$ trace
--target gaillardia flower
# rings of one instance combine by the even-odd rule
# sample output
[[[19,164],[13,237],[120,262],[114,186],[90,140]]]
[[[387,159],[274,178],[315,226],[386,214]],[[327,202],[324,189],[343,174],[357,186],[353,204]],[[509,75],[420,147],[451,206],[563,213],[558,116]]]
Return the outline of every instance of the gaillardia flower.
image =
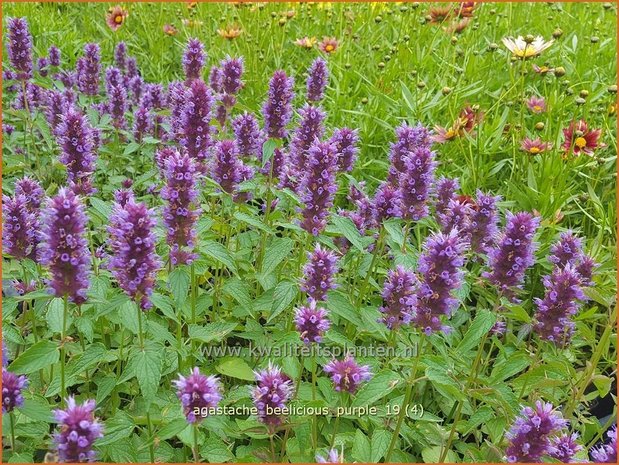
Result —
[[[324,37],[319,45],[319,49],[324,52],[328,54],[334,53],[337,49],[339,45],[339,43],[336,38],[330,37]]]
[[[544,98],[540,97],[532,96],[526,102],[527,106],[532,113],[538,114],[546,112],[546,102]]]
[[[521,143],[520,149],[525,152],[531,155],[537,155],[546,152],[552,148],[552,144],[547,142],[543,142],[540,137],[533,140],[527,137]]]
[[[128,16],[128,11],[121,6],[117,5],[118,6],[111,7],[108,11],[106,18],[107,25],[109,26],[112,31],[116,31],[123,25],[125,21]]]
[[[563,129],[564,141],[562,148],[565,158],[571,155],[576,156],[583,154],[592,156],[597,148],[600,147],[599,140],[601,133],[601,129],[590,129],[584,120],[572,121],[569,126]]]
[[[294,40],[294,44],[302,48],[308,49],[312,49],[317,42],[317,39],[314,37],[310,37],[305,37]]]
[[[370,380],[372,376],[369,365],[360,366],[351,355],[347,355],[344,360],[339,361],[334,359],[322,368],[323,370],[330,375],[336,391],[343,392],[355,393],[363,382]]]
[[[234,25],[230,26],[220,29],[217,30],[218,35],[228,40],[232,40],[239,37],[242,33],[242,31],[238,26]]]
[[[195,366],[188,377],[179,374],[179,378],[173,382],[177,389],[177,396],[181,402],[187,421],[191,424],[198,423],[203,420],[204,416],[200,415],[196,416],[196,411],[200,412],[204,409],[213,408],[217,406],[222,399],[222,386],[217,376],[208,376],[201,374],[199,369]]]
[[[68,463],[94,462],[96,459],[96,453],[93,449],[94,442],[103,436],[103,428],[100,422],[94,416],[94,412],[96,408],[96,404],[94,400],[87,400],[81,405],[77,404],[72,396],[67,399],[67,408],[64,410],[59,409],[54,411],[54,416],[59,425],[58,432],[54,433],[54,438],[58,451],[59,462]]]
[[[516,37],[518,38],[508,37],[503,38],[502,41],[505,46],[512,54],[516,59],[526,59],[535,57],[539,55],[553,44],[554,40],[545,41],[543,37],[539,36],[535,37],[528,35],[524,37],[520,36]]]

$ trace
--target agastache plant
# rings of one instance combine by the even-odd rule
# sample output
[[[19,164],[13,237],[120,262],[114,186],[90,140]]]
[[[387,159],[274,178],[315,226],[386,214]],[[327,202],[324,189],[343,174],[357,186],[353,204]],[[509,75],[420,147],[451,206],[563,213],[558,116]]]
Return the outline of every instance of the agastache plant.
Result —
[[[457,200],[457,193],[460,188],[459,180],[455,178],[447,178],[443,176],[436,181],[435,189],[435,210],[437,215],[446,214],[448,211],[448,205],[451,200]]]
[[[213,157],[210,172],[213,179],[220,184],[224,192],[233,195],[234,199],[239,201],[247,199],[246,194],[244,195],[238,192],[238,186],[241,182],[251,178],[253,175],[253,169],[245,164],[240,160],[237,146],[235,140],[222,140],[216,143],[213,153]]]
[[[470,215],[470,223],[469,227],[471,246],[472,251],[481,254],[487,254],[495,242],[498,231],[498,222],[499,220],[497,208],[497,203],[501,200],[501,196],[493,196],[478,190],[476,196],[472,212]]]
[[[343,127],[345,128],[335,129],[330,140],[331,143],[333,144],[338,155],[338,172],[351,172],[356,162],[359,150],[358,145],[359,139],[358,130]]]
[[[353,357],[349,355],[342,361],[333,360],[323,367],[324,372],[329,374],[334,385],[335,390],[339,392],[346,392],[354,394],[359,388],[362,383],[370,380],[372,376],[369,365],[359,365]]]
[[[417,278],[413,272],[397,265],[396,269],[389,271],[382,291],[383,305],[378,309],[383,315],[379,321],[383,322],[390,329],[396,329],[405,324],[411,323],[412,313],[417,301],[416,291],[419,285]]]
[[[83,93],[87,95],[97,95],[99,92],[101,66],[100,64],[101,58],[99,45],[95,43],[85,44],[83,56],[79,58],[76,64],[77,80],[78,89]]]
[[[303,269],[303,276],[301,282],[301,290],[306,293],[312,299],[318,301],[325,301],[327,298],[327,292],[335,288],[334,276],[337,271],[337,256],[331,251],[322,247],[318,243],[314,250],[307,255],[308,261]]]
[[[324,131],[323,122],[326,115],[322,109],[309,105],[305,105],[299,112],[301,119],[298,126],[294,131],[290,145],[290,159],[296,174],[297,182],[307,168],[307,162],[308,154],[310,149],[317,139],[321,139]]]
[[[201,79],[202,70],[206,60],[206,54],[204,51],[204,46],[197,38],[191,38],[188,42],[182,58],[182,64],[186,79],[186,83],[189,84],[193,81]]]
[[[54,435],[54,441],[57,447],[59,462],[64,463],[96,462],[97,455],[93,447],[96,440],[103,437],[103,426],[94,415],[96,404],[94,400],[87,400],[82,404],[78,404],[72,396],[67,399],[67,406],[65,410],[59,409],[54,411],[55,420],[60,424],[58,430]]]
[[[35,260],[36,258],[37,234],[37,219],[35,214],[28,206],[28,200],[26,196],[22,194],[16,194],[13,198],[3,194],[2,200],[3,208],[3,232],[2,236],[3,250],[10,255],[17,259],[29,258]]]
[[[254,115],[246,112],[239,116],[232,121],[232,127],[239,153],[242,157],[262,159],[262,147],[265,141],[265,137],[263,132],[260,127],[258,122]]]
[[[8,54],[10,63],[15,72],[14,78],[21,81],[24,81],[32,77],[33,69],[32,46],[32,40],[27,20],[24,18],[11,18],[8,22]]]
[[[156,240],[154,229],[156,222],[153,210],[149,210],[144,203],[136,203],[134,199],[130,199],[125,205],[115,204],[108,228],[108,232],[110,236],[110,246],[112,250],[109,265],[113,275],[119,285],[139,306],[143,311],[152,308],[150,297],[152,293],[157,272],[161,266],[161,262],[155,250]]]
[[[16,408],[21,408],[24,404],[23,391],[29,386],[29,381],[25,375],[17,375],[9,371],[3,366],[2,371],[2,413],[10,413]]]
[[[402,174],[408,170],[407,164],[407,160],[413,150],[418,149],[423,149],[423,155],[427,155],[426,150],[429,150],[431,146],[430,131],[420,124],[415,127],[403,124],[396,129],[397,141],[391,145],[389,156],[390,166],[387,181],[394,186],[398,185]]]
[[[295,312],[294,322],[301,339],[305,344],[318,343],[322,341],[322,337],[329,328],[330,324],[328,317],[328,311],[324,308],[318,306],[315,300],[310,299],[308,305],[299,307]]]
[[[314,60],[308,71],[308,78],[306,83],[307,95],[307,100],[311,102],[317,102],[323,99],[325,89],[328,83],[329,77],[329,72],[327,66],[326,61],[319,57]]]
[[[605,433],[610,442],[591,448],[591,456],[595,462],[600,463],[617,463],[617,425],[615,424]]]
[[[86,302],[91,262],[86,231],[88,219],[85,212],[85,207],[81,200],[71,189],[61,188],[56,196],[48,200],[46,205],[42,212],[41,227],[41,242],[39,246],[39,262],[50,271],[51,277],[48,283],[53,294],[57,297],[66,297],[78,305]]]
[[[181,136],[179,142],[189,155],[197,161],[201,169],[205,169],[205,163],[208,157],[208,152],[212,144],[210,120],[212,116],[212,110],[214,101],[210,90],[202,80],[193,80],[184,96],[179,117],[180,119],[179,123],[172,123],[173,127],[177,127],[181,132]]]
[[[403,166],[398,179],[399,193],[398,217],[415,221],[418,221],[428,215],[429,211],[428,201],[430,197],[432,186],[434,182],[434,172],[436,165],[434,153],[427,147],[419,147],[413,149],[408,155],[404,157]]]
[[[197,257],[193,251],[196,236],[195,225],[201,210],[195,205],[198,198],[197,186],[198,182],[198,174],[194,160],[186,154],[176,152],[166,159],[164,176],[166,184],[161,192],[161,196],[166,202],[163,214],[164,222],[168,229],[167,234],[167,243],[171,246],[170,259],[173,265],[190,263]]]
[[[182,405],[184,414],[188,423],[193,424],[200,422],[205,418],[201,415],[196,416],[196,411],[216,407],[222,399],[222,388],[219,378],[213,375],[209,376],[203,375],[196,366],[187,377],[179,374],[179,378],[173,382],[177,390],[176,394]]]
[[[262,108],[265,132],[269,138],[285,138],[288,133],[286,128],[292,117],[292,101],[294,97],[294,79],[287,76],[283,70],[277,70],[274,74],[270,81],[269,86],[268,97]]]
[[[292,396],[294,389],[292,382],[288,376],[284,374],[278,366],[269,363],[266,369],[255,372],[257,384],[251,391],[254,404],[258,411],[258,417],[260,421],[264,423],[273,431],[275,427],[281,424],[282,420],[281,416],[272,413],[272,409],[283,409]]]

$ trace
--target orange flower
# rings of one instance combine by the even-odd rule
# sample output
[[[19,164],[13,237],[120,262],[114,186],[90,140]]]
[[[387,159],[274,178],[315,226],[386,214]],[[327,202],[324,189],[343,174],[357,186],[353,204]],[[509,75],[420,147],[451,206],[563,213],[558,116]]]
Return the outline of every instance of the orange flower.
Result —
[[[339,44],[336,38],[330,37],[323,37],[322,41],[319,45],[320,50],[324,52],[329,54],[334,53],[337,49]]]
[[[172,36],[176,35],[178,31],[177,30],[174,26],[169,24],[165,24],[163,27],[163,32],[167,35]]]
[[[106,21],[109,27],[114,31],[118,30],[124,23],[124,22],[128,16],[128,11],[121,6],[117,5],[117,6],[112,7],[108,10],[108,14],[106,16]]]
[[[242,31],[238,26],[234,25],[235,26],[230,26],[223,29],[218,29],[217,32],[220,36],[226,39],[231,40],[237,38],[241,35]]]

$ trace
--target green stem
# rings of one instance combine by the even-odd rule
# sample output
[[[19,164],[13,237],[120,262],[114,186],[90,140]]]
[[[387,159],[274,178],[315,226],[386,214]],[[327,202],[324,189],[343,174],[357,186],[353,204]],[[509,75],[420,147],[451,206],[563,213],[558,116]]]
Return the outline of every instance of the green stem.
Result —
[[[197,424],[193,424],[193,446],[192,451],[194,463],[199,463],[198,442],[198,428]]]
[[[374,267],[379,256],[381,256],[385,229],[381,224],[379,231],[379,235],[377,240],[375,246],[370,264],[368,269],[363,283],[360,289],[357,303],[357,307],[359,307],[363,304],[363,300],[367,292],[367,288],[369,284],[369,281],[374,269]]]
[[[11,451],[16,452],[16,447],[15,426],[15,418],[13,410],[9,413],[10,423],[11,447]]]
[[[317,396],[316,389],[316,377],[317,365],[316,354],[314,350],[316,348],[312,346],[312,400],[315,401]],[[313,416],[312,421],[312,443],[315,451],[317,448],[317,416]]]
[[[66,330],[67,325],[68,311],[69,304],[67,295],[65,295],[63,301],[64,299],[63,314],[62,328],[61,339],[60,352],[61,372],[61,401],[62,403],[66,393],[65,374],[66,352],[65,343],[67,328]]]
[[[143,351],[144,347],[144,335],[143,330],[142,315],[142,311],[139,304],[136,300],[136,307],[138,314],[138,335],[140,347]]]
[[[150,462],[155,464],[154,446],[153,442],[154,438],[153,439],[152,425],[150,415],[150,414],[147,410],[146,414],[147,426],[149,437],[149,450]]]

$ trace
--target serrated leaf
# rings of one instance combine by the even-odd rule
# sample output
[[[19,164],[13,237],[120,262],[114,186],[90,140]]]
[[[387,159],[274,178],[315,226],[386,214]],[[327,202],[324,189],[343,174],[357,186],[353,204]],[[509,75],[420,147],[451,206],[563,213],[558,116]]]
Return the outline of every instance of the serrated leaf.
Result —
[[[378,463],[384,456],[388,449],[391,439],[392,435],[393,434],[385,430],[375,430],[372,435],[371,444],[371,463]]]
[[[223,463],[231,461],[235,459],[235,457],[230,450],[221,439],[211,437],[205,441],[201,448],[201,453],[206,456],[209,463]]]
[[[295,283],[288,281],[281,281],[275,289],[273,296],[273,302],[271,308],[271,313],[267,320],[267,324],[272,321],[293,302],[296,297],[299,289]]]
[[[360,389],[356,395],[352,404],[353,407],[370,406],[390,393],[397,385],[396,381],[400,380],[400,378],[394,371],[384,371],[377,374],[364,385]]]
[[[190,283],[190,276],[186,269],[182,268],[176,268],[170,273],[169,278],[169,283],[171,292],[177,305],[181,305],[187,300]]]
[[[30,347],[16,358],[9,366],[9,370],[17,374],[29,374],[35,372],[40,369],[49,367],[59,361],[59,349],[57,344],[51,341],[41,340]]]
[[[462,340],[456,349],[456,353],[462,353],[469,350],[477,345],[484,335],[488,333],[496,321],[496,316],[492,313],[486,310],[480,310],[465,334]]]
[[[238,274],[237,268],[234,259],[228,250],[220,243],[215,241],[210,240],[202,243],[200,250],[202,253],[219,262],[225,266],[231,271],[235,274]]]
[[[342,234],[356,249],[363,252],[365,248],[363,243],[363,239],[357,228],[351,219],[345,216],[337,215],[333,215],[332,222],[338,232]]]
[[[285,258],[289,256],[294,244],[292,240],[288,238],[275,238],[266,250],[262,266],[261,272],[265,275],[271,274]]]
[[[253,371],[249,365],[242,359],[238,358],[234,358],[223,361],[217,365],[216,369],[220,374],[231,377],[244,380],[251,381],[255,381],[255,376]]]
[[[352,458],[356,461],[363,463],[368,463],[371,459],[371,448],[370,443],[366,435],[359,429],[357,429],[355,434],[353,446],[352,451]]]
[[[146,344],[144,349],[138,348],[134,350],[127,366],[126,370],[133,370],[137,379],[143,396],[148,405],[154,398],[158,389],[161,378],[164,351],[162,346],[153,344]]]
[[[213,341],[221,341],[231,332],[235,329],[237,323],[231,322],[213,322],[215,323],[210,323],[205,326],[194,324],[190,324],[188,329],[190,338],[206,343]]]
[[[274,233],[273,229],[267,226],[260,218],[244,213],[240,212],[236,212],[233,217],[242,222],[246,223],[255,228],[263,231],[270,234]]]

